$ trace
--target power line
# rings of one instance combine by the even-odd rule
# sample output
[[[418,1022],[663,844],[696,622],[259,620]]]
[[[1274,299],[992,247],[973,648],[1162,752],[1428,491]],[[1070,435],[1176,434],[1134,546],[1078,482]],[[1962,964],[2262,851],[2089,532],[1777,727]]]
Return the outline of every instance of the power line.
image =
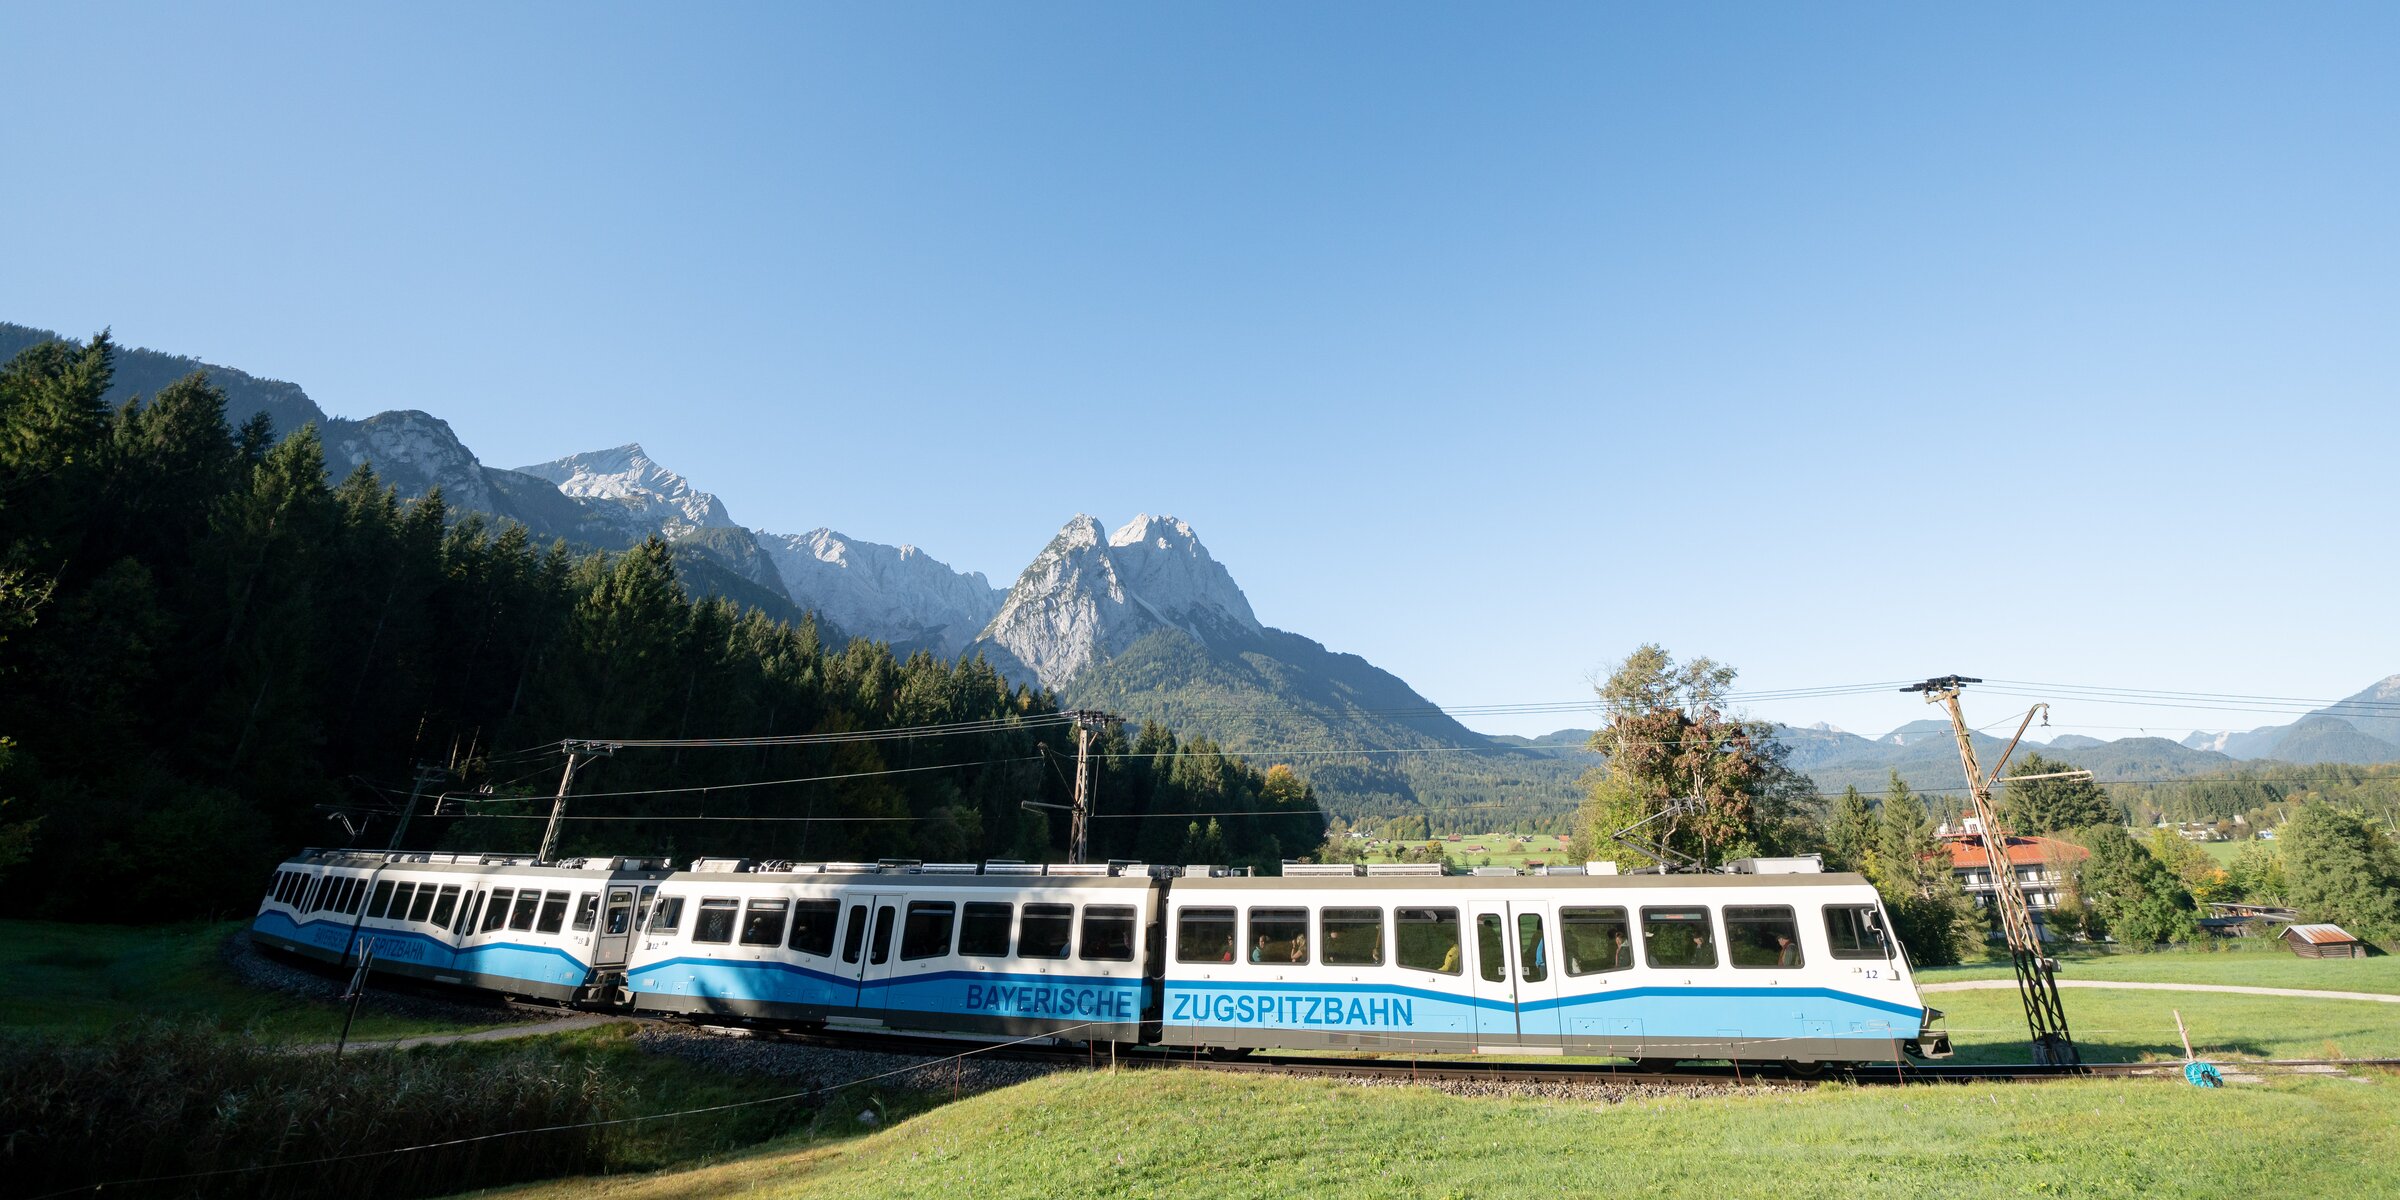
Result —
[[[969,762],[887,769],[751,782],[578,794],[576,800],[609,798],[701,794],[716,792],[951,770],[982,766],[1037,761],[1039,756],[1029,755]],[[523,802],[540,797],[477,797],[461,798],[462,803],[498,804]]]

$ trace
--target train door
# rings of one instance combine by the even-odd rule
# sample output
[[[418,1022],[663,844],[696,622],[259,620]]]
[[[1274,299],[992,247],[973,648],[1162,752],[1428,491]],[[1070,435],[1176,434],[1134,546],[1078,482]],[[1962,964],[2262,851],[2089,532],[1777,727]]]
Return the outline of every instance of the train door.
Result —
[[[594,949],[594,967],[615,968],[624,966],[628,959],[636,888],[629,886],[610,886],[606,890],[600,924],[600,932]]]
[[[1516,976],[1510,951],[1511,926],[1508,904],[1483,902],[1471,905],[1472,968],[1470,974],[1474,996],[1475,1033],[1478,1046],[1503,1046],[1516,1044],[1519,1037]]]
[[[1517,1020],[1520,1039],[1527,1044],[1562,1045],[1561,1015],[1558,1000],[1564,950],[1555,935],[1549,903],[1512,903],[1507,904],[1511,945],[1515,955]]]
[[[886,1007],[883,984],[889,980],[893,963],[893,950],[901,896],[896,894],[871,894],[854,899],[850,906],[849,926],[844,935],[845,966],[854,968],[860,985],[853,1004],[862,1009],[872,1010]]]

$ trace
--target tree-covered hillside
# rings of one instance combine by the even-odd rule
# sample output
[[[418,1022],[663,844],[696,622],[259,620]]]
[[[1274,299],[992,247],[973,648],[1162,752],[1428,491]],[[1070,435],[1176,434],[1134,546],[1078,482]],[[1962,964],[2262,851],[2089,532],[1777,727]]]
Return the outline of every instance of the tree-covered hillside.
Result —
[[[1488,829],[1534,815],[1566,813],[1576,804],[1575,781],[1591,764],[1587,757],[1500,746],[1442,713],[1397,678],[1354,655],[1334,653],[1310,639],[1270,628],[1254,634],[1221,633],[1208,644],[1178,629],[1155,631],[1074,681],[1068,694],[1073,702],[1208,735],[1233,751],[1267,762],[1288,761],[1305,773],[1329,812],[1351,821],[1420,814]]]
[[[621,554],[582,553],[448,510],[438,494],[407,504],[364,467],[331,487],[313,425],[276,440],[263,416],[229,429],[223,392],[196,374],[111,408],[114,349],[104,336],[84,345],[40,342],[0,368],[0,766],[0,867],[11,870],[6,910],[79,919],[176,920],[249,908],[272,862],[304,844],[383,844],[416,763],[440,767],[443,815],[414,824],[408,845],[523,852],[534,848],[559,774],[559,739],[759,738],[982,722],[975,733],[723,749],[628,749],[584,768],[564,852],[810,858],[1060,856],[1065,824],[1023,804],[1067,801],[1073,737],[1052,696],[1010,685],[981,660],[898,659],[881,643],[827,644],[819,627],[685,592],[668,545],[653,538]],[[1204,742],[1178,743],[1158,730],[1147,753],[1110,760],[1095,857],[1174,847],[1252,863],[1318,842],[1324,820],[1304,782],[1251,769]]]

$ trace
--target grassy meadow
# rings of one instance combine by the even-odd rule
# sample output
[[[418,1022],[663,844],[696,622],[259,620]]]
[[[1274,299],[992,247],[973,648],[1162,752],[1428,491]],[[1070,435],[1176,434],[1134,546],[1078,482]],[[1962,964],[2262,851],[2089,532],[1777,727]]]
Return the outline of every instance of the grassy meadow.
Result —
[[[0,922],[0,977],[7,981],[0,997],[0,1029],[92,1036],[134,1020],[156,1018],[195,1020],[277,1041],[332,1041],[340,1032],[344,1012],[338,1004],[257,989],[240,980],[220,957],[224,940],[243,927],[243,922],[201,923],[161,927],[131,927],[9,920]],[[466,1024],[379,1012],[363,1006],[351,1033],[355,1041],[468,1031],[506,1023]]]
[[[643,1176],[562,1180],[487,1194],[516,1200],[811,1197],[991,1200],[1009,1197],[1491,1197],[1572,1195],[1820,1198],[2066,1196],[2390,1195],[2400,1191],[2400,1078],[2286,1079],[2209,1091],[2157,1080],[1869,1089],[1830,1085],[1799,1093],[1601,1102],[1516,1098],[1461,1098],[1433,1090],[1159,1070],[1055,1076],[946,1106],[865,1137],[827,1143],[790,1140],[704,1167]]]
[[[2110,951],[2104,948],[2070,947],[2058,952],[2058,977],[2063,980],[2181,983],[2400,994],[2400,956],[2313,960],[2296,957],[2276,939],[2232,939],[2199,947],[2152,951]],[[1958,967],[1920,969],[1917,974],[1921,984],[1980,979],[2011,979],[2014,974],[2006,959]]]

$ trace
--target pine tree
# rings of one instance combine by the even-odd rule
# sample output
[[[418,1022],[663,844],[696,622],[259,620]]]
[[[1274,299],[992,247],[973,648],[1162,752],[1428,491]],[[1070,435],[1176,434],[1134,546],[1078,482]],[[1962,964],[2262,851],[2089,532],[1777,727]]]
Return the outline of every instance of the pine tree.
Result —
[[[1923,966],[1956,964],[1981,935],[1973,907],[1956,879],[1948,849],[1941,841],[1923,803],[1895,769],[1890,775],[1874,847],[1867,857],[1866,872],[1877,888],[1913,959]]]
[[[2029,752],[2011,766],[1997,795],[1997,816],[2012,834],[2042,834],[2121,822],[2122,814],[2099,783],[2090,778],[2060,778],[2018,782],[2015,777],[2054,774],[2073,770],[2072,765]]]
[[[1835,871],[1863,871],[1872,852],[1878,843],[1879,825],[1876,815],[1867,798],[1854,785],[1848,787],[1834,802],[1826,824],[1825,855],[1827,869]]]

